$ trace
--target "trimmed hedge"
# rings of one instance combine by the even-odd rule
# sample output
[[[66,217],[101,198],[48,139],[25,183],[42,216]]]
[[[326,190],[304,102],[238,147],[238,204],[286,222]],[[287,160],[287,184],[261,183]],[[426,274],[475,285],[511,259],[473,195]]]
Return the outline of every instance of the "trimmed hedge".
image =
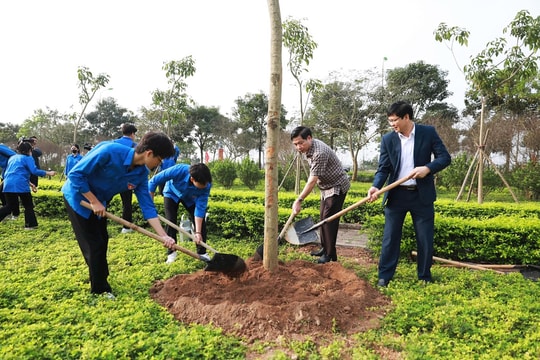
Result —
[[[435,219],[435,229],[434,252],[436,256],[457,260],[480,263],[503,264],[540,264],[540,219],[535,217],[499,216],[487,219],[467,219],[437,215]],[[384,223],[384,216],[380,215],[371,218],[363,225],[369,234],[368,246],[376,252],[380,254]],[[401,250],[402,257],[410,256],[410,252],[416,249],[416,241],[414,235],[414,230],[411,218],[408,214],[404,222]]]
[[[522,264],[540,264],[540,206],[535,203],[518,204],[508,203],[487,203],[481,204],[440,200],[435,203],[435,255],[463,261]],[[261,241],[264,237],[264,193],[255,191],[218,190],[212,190],[209,205],[209,216],[208,229],[210,233],[226,238]],[[341,222],[362,224],[369,234],[370,239],[368,246],[376,252],[380,251],[384,220],[382,204],[380,200],[373,203],[365,203],[344,215]],[[60,182],[44,181],[38,193],[33,196],[37,215],[55,218],[67,218],[60,189]],[[297,196],[291,192],[279,193],[279,231],[283,226],[291,212],[291,206]],[[319,194],[312,194],[304,201],[302,212],[298,215],[297,220],[311,216],[315,222],[319,222]],[[409,215],[405,221],[402,244],[402,252],[404,256],[416,248],[412,222]],[[108,211],[120,216],[122,212],[121,200],[118,194],[109,204]],[[134,196],[133,220],[140,226],[146,225]],[[363,193],[356,197],[350,192],[343,207],[347,207],[363,199]],[[155,202],[158,212],[163,213],[163,198],[156,195]]]

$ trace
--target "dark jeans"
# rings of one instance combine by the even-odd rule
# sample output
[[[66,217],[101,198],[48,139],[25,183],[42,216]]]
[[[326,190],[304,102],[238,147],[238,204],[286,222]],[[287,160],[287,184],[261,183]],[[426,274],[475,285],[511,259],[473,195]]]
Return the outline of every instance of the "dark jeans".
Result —
[[[322,247],[325,249],[325,254],[335,261],[337,260],[336,244],[339,227],[340,217],[334,220],[323,224],[320,229],[320,238]],[[335,214],[341,210],[343,206],[346,195],[346,193],[343,194],[335,195],[322,200],[320,206],[320,216],[321,220],[325,219]]]
[[[133,192],[132,190],[128,190],[120,193],[123,209],[122,214],[122,218],[127,221],[129,222],[133,222],[132,215],[132,202]],[[124,228],[128,228],[126,227],[124,226]]]
[[[37,218],[34,211],[34,207],[31,192],[25,193],[4,193],[6,200],[6,205],[0,208],[0,220],[2,220],[9,214],[13,213],[14,209],[19,209],[19,197],[24,208],[25,222],[25,227],[34,227],[38,226]]]
[[[91,289],[91,293],[99,294],[112,291],[107,279],[109,274],[107,255],[108,244],[109,238],[107,230],[107,222],[105,217],[101,218],[92,213],[88,219],[81,216],[74,211],[64,198],[66,210],[80,248],[89,270]]]
[[[164,197],[164,207],[165,217],[170,221],[176,224],[178,223],[178,215],[179,203],[167,197]],[[186,208],[185,204],[181,202],[183,206],[186,210],[192,223],[195,223],[194,217],[195,205]],[[206,243],[207,239],[207,230],[205,218],[203,218],[202,225],[201,233],[203,241]],[[166,227],[167,235],[168,235],[176,240],[177,238],[177,230],[167,225]],[[197,245],[197,254],[205,254],[206,250],[203,246]],[[169,248],[168,253],[173,252]]]

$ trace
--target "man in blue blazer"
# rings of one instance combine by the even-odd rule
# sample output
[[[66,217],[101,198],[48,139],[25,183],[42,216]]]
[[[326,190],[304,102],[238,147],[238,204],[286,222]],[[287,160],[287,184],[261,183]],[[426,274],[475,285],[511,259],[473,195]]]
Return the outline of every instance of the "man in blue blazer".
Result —
[[[382,188],[386,182],[391,183],[399,179],[410,176],[411,178],[397,187],[385,193],[383,200],[385,217],[385,222],[382,246],[378,269],[378,286],[386,286],[393,277],[399,260],[402,229],[406,213],[410,212],[414,226],[417,244],[417,272],[419,281],[432,282],[431,270],[433,251],[434,223],[434,202],[436,198],[434,175],[448,166],[451,162],[451,157],[435,129],[431,126],[417,124],[413,123],[413,107],[402,100],[391,105],[387,112],[388,119],[393,131],[382,136],[378,169],[375,175],[372,187],[367,191],[371,202],[377,198],[375,192]]]

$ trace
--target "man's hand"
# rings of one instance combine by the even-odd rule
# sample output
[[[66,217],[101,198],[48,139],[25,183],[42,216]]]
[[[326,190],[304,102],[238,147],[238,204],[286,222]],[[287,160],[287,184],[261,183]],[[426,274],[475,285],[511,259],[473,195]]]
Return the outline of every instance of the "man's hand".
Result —
[[[430,169],[426,166],[421,166],[413,169],[409,175],[409,177],[414,179],[419,178],[423,178],[429,174],[430,173]]]
[[[198,245],[203,242],[202,235],[200,232],[195,232],[194,237],[194,239],[193,239],[197,245]]]
[[[175,250],[174,245],[176,244],[174,239],[171,237],[167,235],[166,235],[161,236],[161,237],[163,241],[163,246],[164,246],[169,249],[174,250]]]
[[[371,187],[368,191],[369,202],[373,202],[373,201],[377,200],[378,196],[376,193],[380,190],[379,189],[375,187]]]
[[[102,217],[104,217],[106,212],[106,209],[104,205],[100,202],[94,202],[90,204],[95,215]]]

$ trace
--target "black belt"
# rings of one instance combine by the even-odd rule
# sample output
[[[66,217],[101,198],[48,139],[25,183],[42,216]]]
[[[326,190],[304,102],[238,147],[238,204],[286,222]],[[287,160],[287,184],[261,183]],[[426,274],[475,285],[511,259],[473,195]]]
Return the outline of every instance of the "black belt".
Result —
[[[416,191],[417,189],[417,185],[401,185],[397,187],[403,190],[412,191]]]

